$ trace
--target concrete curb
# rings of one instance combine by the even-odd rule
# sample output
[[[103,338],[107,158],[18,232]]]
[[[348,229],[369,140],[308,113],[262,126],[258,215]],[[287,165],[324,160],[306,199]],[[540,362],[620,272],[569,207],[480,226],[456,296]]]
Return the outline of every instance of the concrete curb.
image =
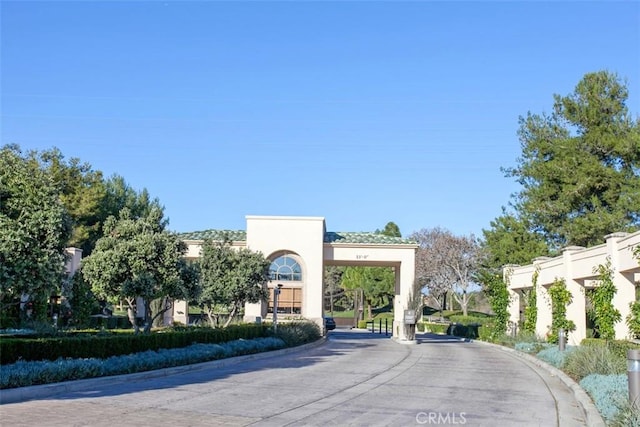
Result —
[[[64,382],[7,389],[0,390],[0,404],[16,403],[36,399],[40,399],[63,393],[81,391],[96,386],[106,386],[123,382],[162,377],[201,369],[220,368],[253,360],[274,356],[290,354],[307,350],[323,345],[328,340],[326,336],[314,342],[299,346],[233,357],[202,363],[165,368],[155,370],[136,373],[68,381]]]
[[[567,387],[571,389],[576,399],[581,406],[585,414],[587,423],[587,427],[604,427],[607,425],[590,397],[576,382],[561,370],[529,354],[516,350],[512,348],[477,340],[473,340],[472,342],[495,347],[502,351],[510,353],[548,371],[553,375],[559,378]]]

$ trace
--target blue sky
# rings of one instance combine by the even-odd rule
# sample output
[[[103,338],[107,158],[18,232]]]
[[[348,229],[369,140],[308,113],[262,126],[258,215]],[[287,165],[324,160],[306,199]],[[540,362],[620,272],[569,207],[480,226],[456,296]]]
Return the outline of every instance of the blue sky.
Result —
[[[519,187],[499,170],[514,165],[521,149],[517,134],[519,116],[552,111],[553,93],[568,95],[585,73],[606,69],[627,79],[630,111],[636,117],[640,112],[640,2],[386,2],[150,1],[118,2],[1,1],[1,144],[17,143],[25,150],[58,147],[66,157],[77,157],[108,175],[120,174],[136,189],[146,188],[163,203],[172,230],[245,229],[245,215],[305,215],[325,217],[329,231],[373,231],[394,220],[405,236],[422,228],[445,227],[458,234],[481,233]]]

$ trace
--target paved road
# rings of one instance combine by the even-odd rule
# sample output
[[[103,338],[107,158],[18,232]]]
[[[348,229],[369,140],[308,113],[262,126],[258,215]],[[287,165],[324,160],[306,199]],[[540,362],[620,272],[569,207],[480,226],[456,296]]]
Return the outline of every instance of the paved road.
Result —
[[[516,426],[581,426],[586,424],[584,413],[569,389],[555,376],[527,361],[491,346],[438,336],[421,338],[418,345],[400,345],[378,334],[335,330],[324,344],[293,353],[264,356],[241,363],[223,365],[213,362],[181,373],[122,382],[112,380],[89,380],[83,389],[17,403],[7,403],[0,406],[0,421],[3,426],[249,426],[415,426],[419,425]]]

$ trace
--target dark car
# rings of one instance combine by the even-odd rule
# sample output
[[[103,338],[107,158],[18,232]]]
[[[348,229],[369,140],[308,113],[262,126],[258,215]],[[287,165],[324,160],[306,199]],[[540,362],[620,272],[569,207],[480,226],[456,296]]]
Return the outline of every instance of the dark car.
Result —
[[[336,328],[336,324],[334,319],[331,317],[325,317],[324,320],[325,329],[328,330],[333,330]]]

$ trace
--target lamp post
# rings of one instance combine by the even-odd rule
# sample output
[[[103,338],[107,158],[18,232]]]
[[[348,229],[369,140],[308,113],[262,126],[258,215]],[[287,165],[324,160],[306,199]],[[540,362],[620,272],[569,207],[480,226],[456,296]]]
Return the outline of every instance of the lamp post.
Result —
[[[274,333],[277,332],[277,320],[278,302],[278,298],[280,293],[283,286],[282,284],[277,284],[277,286],[274,290],[274,300],[273,317],[273,321]]]
[[[628,381],[629,399],[632,406],[639,408],[640,406],[640,350],[636,349],[631,349],[627,351],[627,367]]]

